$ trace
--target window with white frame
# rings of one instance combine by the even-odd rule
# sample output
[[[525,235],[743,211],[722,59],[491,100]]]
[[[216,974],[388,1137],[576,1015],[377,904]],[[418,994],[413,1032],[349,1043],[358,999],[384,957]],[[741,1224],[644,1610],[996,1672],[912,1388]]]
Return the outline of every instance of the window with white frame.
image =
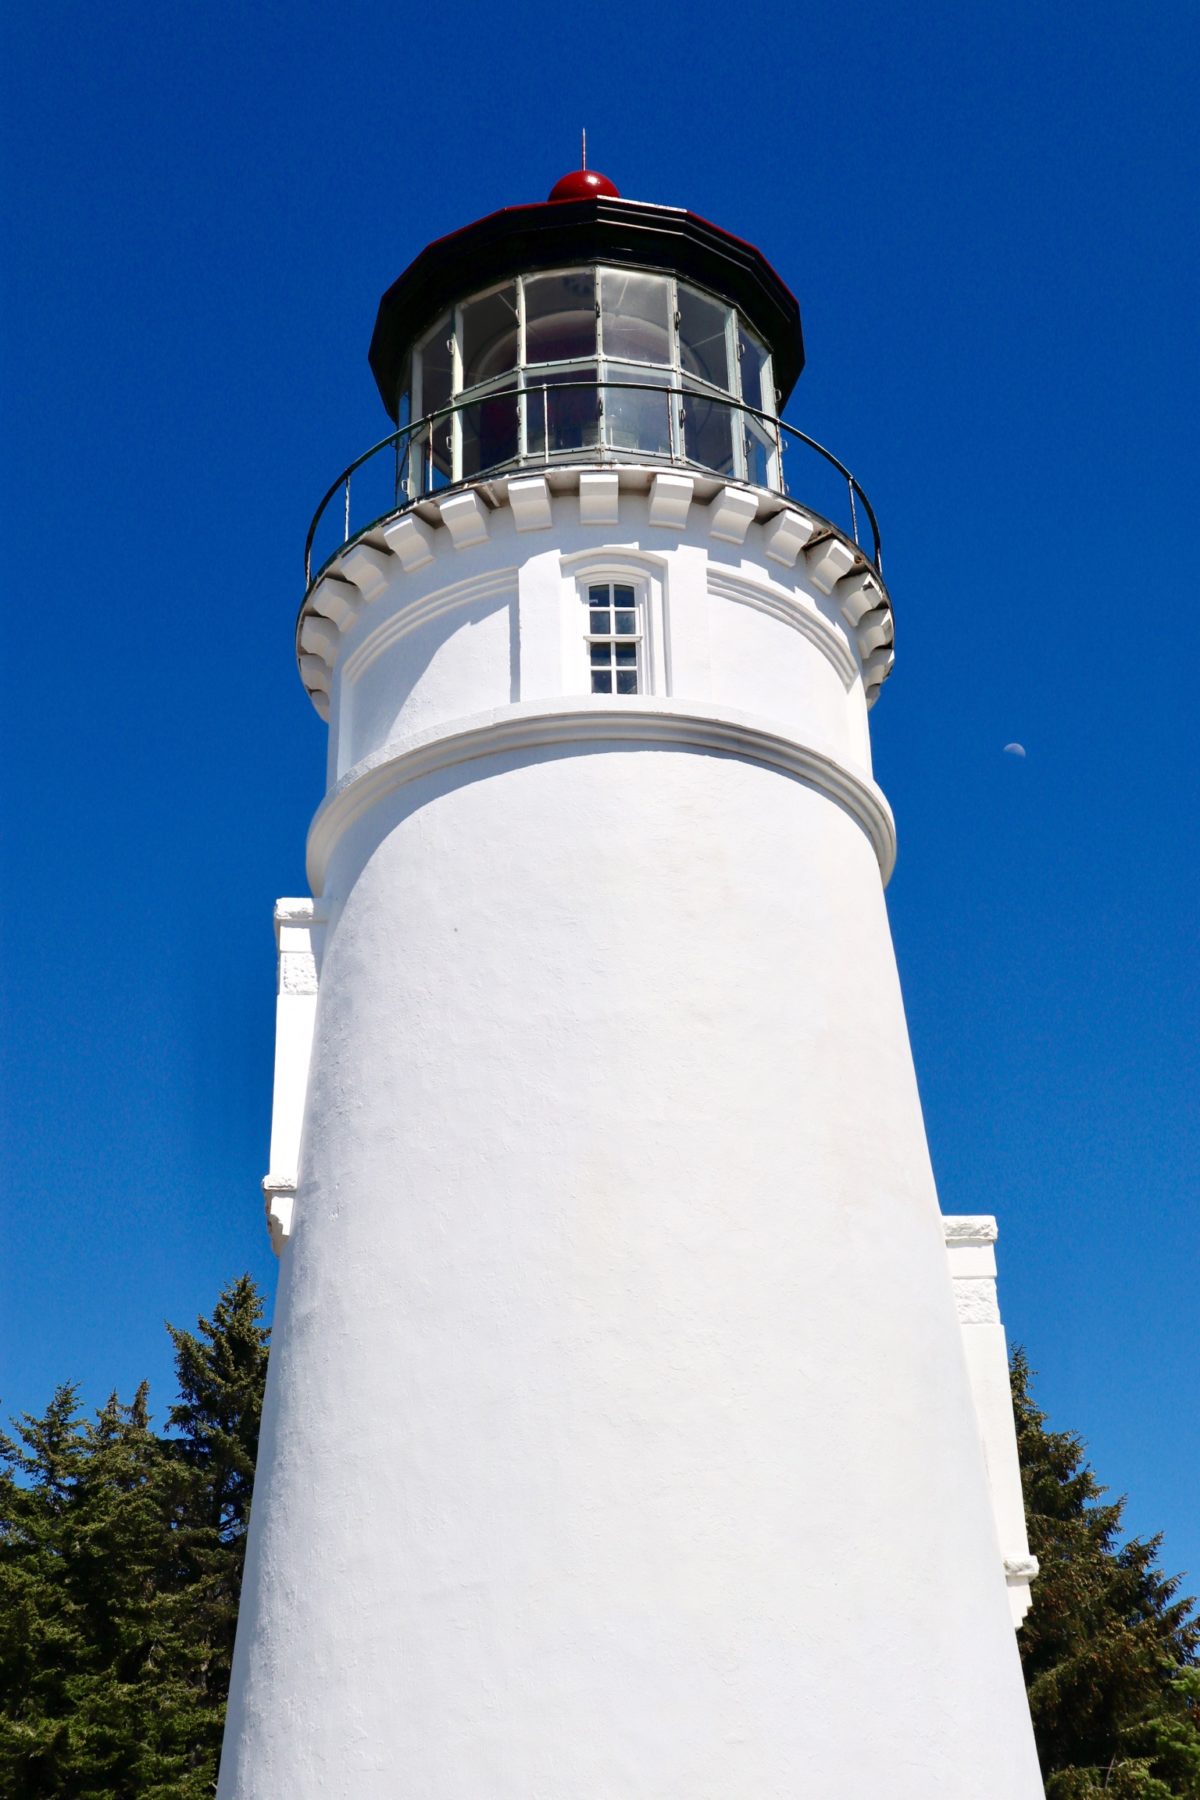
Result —
[[[584,598],[588,609],[587,641],[591,692],[595,694],[635,694],[642,691],[644,672],[644,650],[641,607],[637,590],[632,583],[616,581],[587,582]]]

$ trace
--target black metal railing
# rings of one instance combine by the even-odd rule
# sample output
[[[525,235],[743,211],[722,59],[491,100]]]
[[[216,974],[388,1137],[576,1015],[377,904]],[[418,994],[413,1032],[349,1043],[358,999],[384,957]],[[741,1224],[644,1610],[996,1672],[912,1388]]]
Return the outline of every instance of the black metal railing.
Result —
[[[738,481],[799,499],[854,542],[881,572],[881,542],[875,514],[859,482],[836,456],[796,427],[731,398],[703,390],[641,382],[596,380],[589,375],[468,396],[390,434],[353,461],[329,487],[314,515],[305,544],[305,587],[325,566],[343,546],[381,520],[426,497],[488,475],[516,474],[578,460],[661,464]],[[803,480],[787,480],[795,449],[806,449]],[[870,531],[870,546],[863,544],[861,519]]]

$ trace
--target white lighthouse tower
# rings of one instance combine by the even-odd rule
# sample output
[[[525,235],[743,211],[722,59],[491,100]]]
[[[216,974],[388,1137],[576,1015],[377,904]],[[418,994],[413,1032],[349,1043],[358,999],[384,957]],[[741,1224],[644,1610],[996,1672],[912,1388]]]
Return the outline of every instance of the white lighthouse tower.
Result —
[[[220,1800],[1034,1800],[1041,1790],[1014,1635],[1030,1583],[989,1221],[939,1215],[883,897],[895,850],[891,812],[871,774],[868,713],[891,666],[893,627],[872,511],[842,465],[777,417],[804,362],[797,302],[757,250],[683,210],[623,200],[603,177],[579,172],[538,205],[508,208],[426,248],[382,299],[370,362],[398,430],[336,482],[316,520],[297,639],[301,677],[329,727],[329,780],[307,846],[313,899],[279,903],[279,1042],[268,1204],[282,1268]]]

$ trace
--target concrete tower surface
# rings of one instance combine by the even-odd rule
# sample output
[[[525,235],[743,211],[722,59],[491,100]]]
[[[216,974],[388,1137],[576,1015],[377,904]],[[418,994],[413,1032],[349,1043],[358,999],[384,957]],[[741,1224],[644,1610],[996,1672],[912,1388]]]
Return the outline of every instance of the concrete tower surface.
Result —
[[[893,818],[871,775],[868,711],[891,667],[893,629],[873,513],[842,465],[777,416],[804,362],[797,303],[757,250],[684,211],[623,200],[596,175],[565,178],[548,203],[502,210],[425,250],[382,300],[370,360],[398,432],[334,483],[313,527],[298,634],[299,671],[329,730],[329,785],[308,837],[312,900],[279,903],[279,1028],[268,1209],[282,1270],[219,1797],[231,1800],[1030,1800],[1042,1794],[1014,1636],[1031,1580],[994,1283],[993,1221],[939,1215],[882,891],[894,856]]]

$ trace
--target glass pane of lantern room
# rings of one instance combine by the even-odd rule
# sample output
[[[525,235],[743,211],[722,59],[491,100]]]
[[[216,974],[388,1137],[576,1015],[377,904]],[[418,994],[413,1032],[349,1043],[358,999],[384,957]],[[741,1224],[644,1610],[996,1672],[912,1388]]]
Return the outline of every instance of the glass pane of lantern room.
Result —
[[[519,446],[518,395],[504,387],[501,391],[464,406],[459,416],[461,436],[462,478],[469,478],[511,462],[517,457]]]
[[[743,443],[746,466],[746,479],[753,485],[775,489],[779,488],[778,459],[776,445],[770,432],[761,422],[743,415],[740,421],[743,434]]]
[[[411,400],[412,366],[412,357],[410,352],[404,356],[398,389],[397,410],[396,416],[398,426],[402,428],[408,425],[413,417]]]
[[[733,407],[730,402],[717,399],[701,392],[688,389],[683,395],[684,437],[684,453],[688,461],[722,474],[733,474],[734,468]]]
[[[601,271],[601,319],[603,355],[663,366],[672,364],[669,284],[666,278],[634,271],[609,269]]]
[[[418,349],[420,383],[419,412],[422,417],[445,407],[450,401],[452,382],[452,317],[447,313],[421,343]]]
[[[447,313],[421,343],[414,359],[416,376],[419,380],[419,400],[415,401],[422,417],[442,413],[421,436],[425,464],[421,488],[428,491],[452,479],[453,447],[453,427],[444,410],[450,402],[453,370],[452,349],[452,318]]]
[[[414,435],[409,429],[413,421],[411,394],[411,356],[406,356],[403,364],[396,415],[397,428],[401,434],[397,438],[395,478],[395,497],[397,506],[407,499],[415,498],[419,491],[420,465],[413,448]]]
[[[741,391],[743,399],[747,405],[757,410],[773,411],[773,395],[767,392],[764,380],[768,357],[765,348],[747,328],[739,324],[738,337],[738,349],[741,378]]]
[[[595,278],[592,268],[550,275],[527,277],[524,283],[526,326],[526,363],[560,362],[594,355],[596,346]]]
[[[729,308],[680,282],[678,292],[679,328],[681,361],[684,372],[727,391],[732,391],[729,363],[727,325]]]
[[[544,393],[540,387],[531,387],[526,394],[526,441],[528,452],[533,455],[549,455],[598,445],[600,436],[600,397],[597,368],[593,365],[580,369],[547,373]]]
[[[675,397],[666,387],[666,374],[607,362],[605,366],[603,396],[604,442],[613,448],[638,451],[657,456],[671,454],[671,407]]]
[[[517,317],[515,284],[510,284],[496,292],[465,302],[462,307],[463,389],[469,389],[515,368],[517,363]]]

